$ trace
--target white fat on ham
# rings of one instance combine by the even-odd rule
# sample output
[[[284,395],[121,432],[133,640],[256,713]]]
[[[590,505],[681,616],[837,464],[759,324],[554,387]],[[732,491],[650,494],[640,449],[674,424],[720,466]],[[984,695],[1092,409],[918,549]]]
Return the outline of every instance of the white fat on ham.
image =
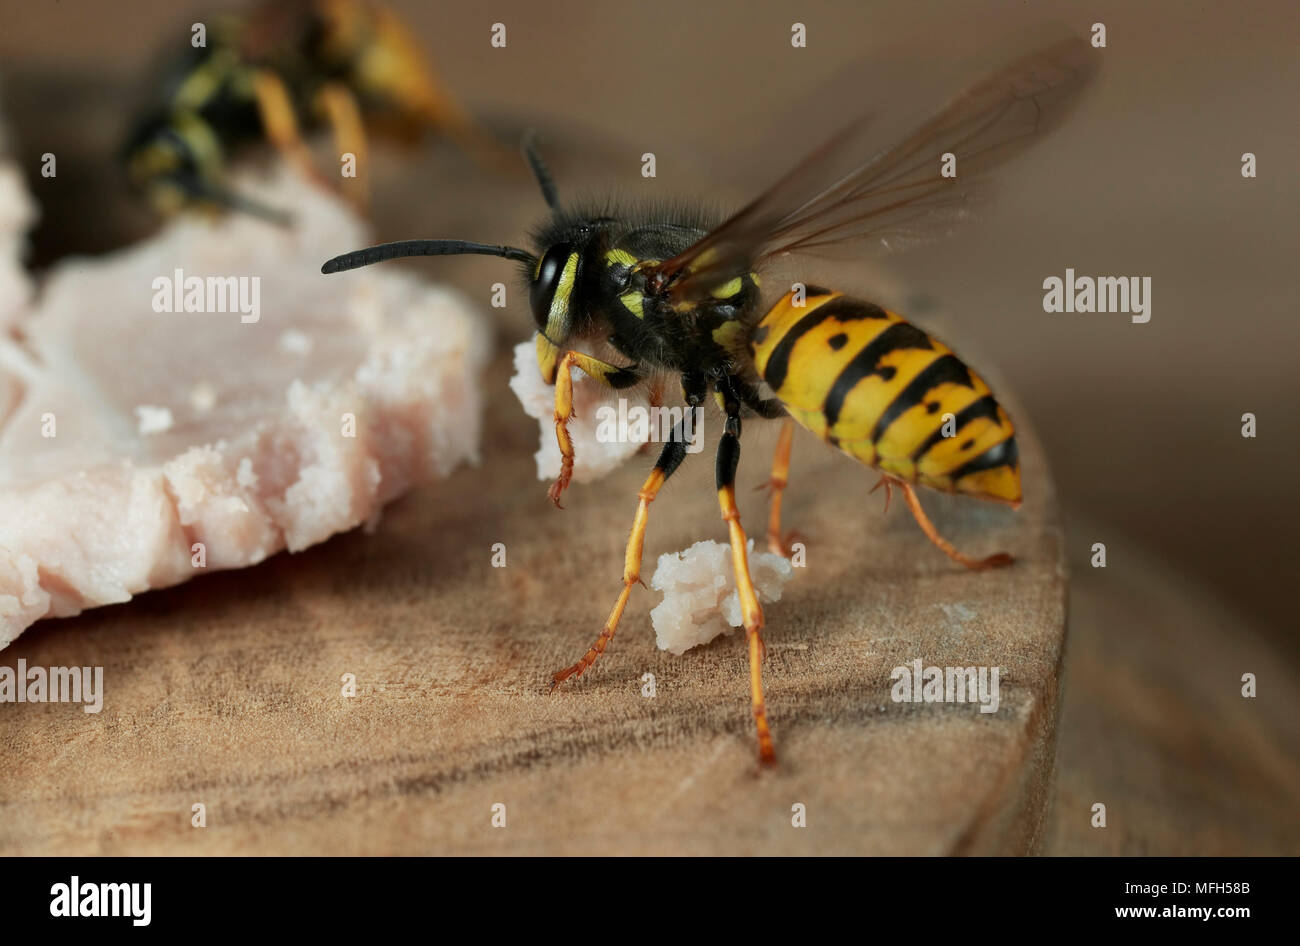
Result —
[[[23,341],[0,340],[0,648],[38,619],[71,615],[186,580],[203,571],[249,566],[283,549],[298,551],[341,531],[375,522],[382,506],[411,488],[477,458],[481,416],[479,375],[489,347],[485,320],[459,296],[387,266],[323,277],[319,267],[329,257],[373,242],[360,221],[342,203],[284,172],[270,182],[244,181],[239,185],[270,206],[291,208],[296,220],[291,230],[238,214],[215,221],[180,219],[146,242],[101,258],[67,260],[50,272],[35,306],[21,315]],[[191,277],[236,277],[224,299],[205,290],[192,298],[208,311],[169,311],[178,297],[165,290],[180,270],[182,289]],[[8,411],[3,410],[6,383],[15,391]]]

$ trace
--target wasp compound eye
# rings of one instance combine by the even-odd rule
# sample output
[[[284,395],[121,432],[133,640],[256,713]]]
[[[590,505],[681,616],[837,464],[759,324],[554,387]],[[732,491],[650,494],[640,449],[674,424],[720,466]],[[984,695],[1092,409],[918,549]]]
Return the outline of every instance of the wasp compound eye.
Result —
[[[562,327],[567,323],[567,315],[577,271],[578,256],[570,243],[559,243],[548,249],[539,262],[530,289],[530,303],[534,317],[539,329],[557,343],[563,339]]]

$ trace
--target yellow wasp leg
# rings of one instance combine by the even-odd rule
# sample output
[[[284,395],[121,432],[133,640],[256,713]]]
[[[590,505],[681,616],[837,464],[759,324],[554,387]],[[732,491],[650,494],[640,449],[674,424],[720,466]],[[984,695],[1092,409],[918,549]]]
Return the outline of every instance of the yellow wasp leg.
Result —
[[[574,352],[570,351],[565,353],[559,364],[555,386],[554,420],[557,439],[561,455],[561,467],[558,477],[549,489],[548,496],[557,507],[561,508],[560,497],[570,482],[574,460],[573,444],[568,432],[568,422],[573,416],[571,366],[575,363]]]
[[[640,379],[635,367],[617,367],[580,352],[570,350],[565,353],[559,364],[555,382],[555,399],[554,418],[557,439],[561,455],[561,468],[559,476],[549,489],[548,496],[556,506],[561,508],[560,497],[571,481],[574,459],[574,449],[568,430],[568,422],[574,415],[572,394],[573,390],[571,368],[575,365],[593,378],[615,389],[626,387]]]
[[[359,104],[351,91],[341,83],[332,82],[325,85],[317,95],[316,103],[331,128],[336,149],[340,156],[350,152],[354,157],[358,176],[354,181],[354,186],[347,191],[354,205],[363,215],[368,211],[370,199],[368,152],[368,140]]]
[[[743,529],[735,499],[735,475],[740,453],[740,431],[739,406],[733,402],[727,405],[727,417],[723,435],[719,442],[717,458],[717,487],[722,516],[728,526],[733,566],[748,645],[752,713],[754,717],[759,746],[760,764],[775,765],[776,759],[767,718],[760,666],[766,651],[760,633],[764,623],[763,613],[754,588],[748,565],[747,538]]]
[[[640,582],[640,571],[649,505],[656,497],[661,487],[687,454],[683,429],[680,422],[662,451],[653,471],[643,484],[638,494],[639,503],[625,552],[625,565],[623,575],[623,587],[600,634],[595,642],[577,663],[554,674],[551,687],[552,692],[568,677],[581,675],[603,652],[613,637],[626,606],[633,586]]]
[[[255,73],[253,83],[254,93],[263,126],[272,145],[307,176],[328,189],[329,183],[314,164],[309,150],[304,143],[299,132],[291,98],[282,80],[272,72],[262,69]]]
[[[892,497],[892,486],[895,481],[886,475],[882,475],[880,479],[872,488],[869,492],[870,495],[883,486],[885,490],[885,506],[884,511],[887,515]]]
[[[1013,563],[1014,558],[1006,553],[997,553],[982,559],[975,559],[958,552],[952,544],[940,536],[922,508],[920,502],[912,485],[903,481],[894,479],[893,483],[902,489],[905,501],[922,530],[932,543],[947,554],[953,560],[972,570],[981,570],[1006,566]]]
[[[781,517],[783,493],[788,483],[794,428],[794,421],[788,417],[783,422],[774,456],[769,484],[771,491],[767,537],[769,551],[789,558],[790,552],[788,545],[781,539]]]

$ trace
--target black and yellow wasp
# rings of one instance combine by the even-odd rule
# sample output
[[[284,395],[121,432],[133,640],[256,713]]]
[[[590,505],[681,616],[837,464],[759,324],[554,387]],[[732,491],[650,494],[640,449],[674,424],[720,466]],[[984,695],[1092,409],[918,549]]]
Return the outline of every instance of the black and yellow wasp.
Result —
[[[338,154],[354,154],[362,179],[367,165],[367,131],[410,142],[428,128],[444,130],[473,149],[488,150],[492,147],[441,88],[425,56],[396,14],[372,0],[269,0],[244,15],[220,15],[205,23],[205,46],[190,45],[156,92],[158,101],[138,121],[126,145],[124,155],[129,181],[161,212],[170,213],[182,208],[235,209],[283,221],[284,215],[233,192],[225,177],[231,154],[256,143],[270,143],[311,178],[326,183],[300,135],[325,125],[332,131]],[[365,205],[364,183],[347,190],[358,204]]]
[[[775,761],[761,683],[763,614],[752,584],[735,493],[743,415],[785,419],[773,467],[768,542],[780,551],[780,500],[787,480],[794,422],[881,472],[885,487],[898,486],[926,535],[953,559],[975,570],[1011,563],[1004,553],[977,560],[961,554],[937,534],[917,500],[914,485],[1020,505],[1020,468],[1013,424],[984,381],[941,342],[889,311],[824,287],[795,285],[763,314],[758,269],[778,256],[869,238],[880,242],[898,234],[914,235],[960,212],[980,174],[1018,150],[1061,116],[1091,73],[1089,47],[1074,39],[1053,43],[968,88],[902,142],[881,152],[866,152],[863,123],[853,125],[741,211],[718,225],[703,218],[576,212],[560,207],[552,179],[530,142],[525,152],[553,216],[535,235],[536,253],[515,247],[448,240],[411,240],[346,253],[323,264],[326,275],[402,256],[486,254],[522,262],[530,290],[539,369],[555,390],[555,427],[564,465],[549,495],[557,503],[571,476],[574,450],[566,428],[572,413],[572,367],[617,390],[666,372],[679,376],[685,403],[696,407],[712,394],[726,417],[715,460],[718,498],[727,527],[748,644],[752,705],[762,763]],[[639,576],[649,505],[687,454],[680,423],[643,484],[626,553],[622,590],[595,644],[575,664],[555,674],[552,687],[587,670],[609,644]],[[575,345],[612,349],[611,362],[576,349]],[[946,155],[955,156],[957,178],[941,174]],[[855,159],[848,174],[834,170],[846,157]]]

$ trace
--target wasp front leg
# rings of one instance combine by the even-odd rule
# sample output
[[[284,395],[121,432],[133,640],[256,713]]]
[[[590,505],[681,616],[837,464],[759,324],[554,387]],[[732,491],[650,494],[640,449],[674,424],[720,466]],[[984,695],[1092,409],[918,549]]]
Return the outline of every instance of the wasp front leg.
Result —
[[[554,419],[557,440],[561,456],[561,466],[559,474],[548,493],[550,499],[558,508],[563,508],[560,503],[561,496],[571,481],[575,455],[572,441],[568,429],[568,423],[574,417],[573,400],[573,386],[571,369],[575,366],[594,379],[616,390],[628,387],[638,382],[641,376],[636,366],[618,367],[582,353],[570,350],[566,352],[560,361],[555,379],[555,398]]]
[[[748,645],[752,712],[758,737],[760,762],[765,765],[775,764],[776,759],[765,708],[761,671],[764,647],[760,632],[764,622],[763,612],[754,587],[748,565],[747,542],[735,498],[735,478],[740,456],[740,403],[731,393],[723,391],[723,404],[726,415],[724,431],[718,446],[716,465],[716,481],[722,516],[728,526],[733,566]]]

